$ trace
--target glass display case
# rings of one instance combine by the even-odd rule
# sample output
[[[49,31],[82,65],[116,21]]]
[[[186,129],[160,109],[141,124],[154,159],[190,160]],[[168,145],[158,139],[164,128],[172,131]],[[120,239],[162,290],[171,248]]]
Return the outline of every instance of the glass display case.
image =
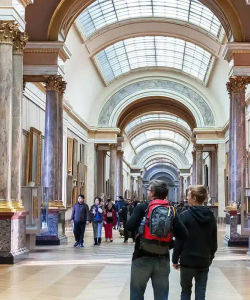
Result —
[[[241,219],[240,234],[246,236],[250,236],[250,188],[244,188],[243,190],[242,188],[241,202],[240,207]]]
[[[26,233],[31,235],[35,235],[42,232],[46,231],[48,227],[48,201],[46,195],[46,190],[39,186],[24,186],[22,188],[21,195],[24,207],[28,214],[26,218]]]

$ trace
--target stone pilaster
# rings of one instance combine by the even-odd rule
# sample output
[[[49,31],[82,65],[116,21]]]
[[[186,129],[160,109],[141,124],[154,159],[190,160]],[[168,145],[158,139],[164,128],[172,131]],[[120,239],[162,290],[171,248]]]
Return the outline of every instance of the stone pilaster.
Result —
[[[13,58],[12,54],[13,50],[13,41],[16,34],[18,30],[18,26],[11,21],[0,21],[0,212],[11,212],[12,210],[10,199],[11,199],[11,158],[12,136],[12,103],[13,81]]]
[[[123,194],[123,152],[122,150],[118,150],[117,153],[117,188],[117,195],[121,196],[125,196]]]
[[[217,201],[218,203],[218,176],[217,157],[217,146],[215,151],[213,151],[209,152],[210,158],[210,195],[212,203],[210,204],[214,205]]]
[[[203,156],[202,147],[197,145],[196,146],[196,184],[201,185],[203,182]]]
[[[116,194],[117,188],[116,189],[117,183],[117,146],[116,144],[112,144],[111,146],[110,144],[110,196],[112,200],[117,200],[117,196],[120,196]]]
[[[242,236],[237,233],[237,220],[236,207],[241,203],[241,190],[246,187],[246,137],[245,114],[245,95],[246,85],[250,82],[249,77],[234,76],[229,79],[227,86],[230,98],[230,109],[229,132],[229,202],[230,206],[234,206],[236,211],[229,211],[230,219],[230,224],[227,232],[226,239],[229,245],[240,245],[248,242],[247,238]]]
[[[196,184],[196,153],[195,148],[192,152],[193,163],[192,166],[192,176],[191,180],[192,179],[191,181],[193,185]]]
[[[106,151],[97,149],[97,195],[100,196],[103,194],[105,194],[105,188],[106,180],[105,182],[106,166]]]
[[[11,175],[11,192],[12,206],[19,210],[24,210],[21,202],[21,185],[22,163],[22,151],[21,153],[22,145],[22,112],[23,90],[23,51],[27,41],[28,37],[26,33],[17,32],[14,38],[13,45],[13,82],[12,105],[12,152]]]

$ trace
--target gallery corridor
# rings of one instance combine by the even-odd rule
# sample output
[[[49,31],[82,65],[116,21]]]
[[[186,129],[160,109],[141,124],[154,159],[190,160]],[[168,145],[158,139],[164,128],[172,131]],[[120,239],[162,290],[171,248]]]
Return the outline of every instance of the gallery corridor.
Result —
[[[71,300],[75,299],[88,300],[125,300],[129,299],[129,288],[131,255],[133,251],[133,243],[124,244],[122,239],[116,233],[114,243],[103,243],[98,247],[93,247],[92,242],[92,231],[90,225],[87,230],[86,246],[82,249],[75,249],[72,247],[73,239],[71,232],[68,232],[69,238],[69,245],[39,247],[34,251],[29,254],[29,258],[12,266],[0,266],[0,299],[9,300],[17,299],[22,300]],[[229,248],[223,245],[222,241],[225,233],[225,229],[221,227],[219,231],[220,246],[209,275],[207,296],[207,300],[245,300],[249,299],[250,291],[249,281],[250,273],[250,264],[247,260],[246,252],[247,248]],[[175,300],[179,299],[180,290],[179,283],[179,272],[171,269],[170,278],[170,289],[169,300]],[[152,300],[153,296],[151,284],[149,284],[145,296],[145,300]]]

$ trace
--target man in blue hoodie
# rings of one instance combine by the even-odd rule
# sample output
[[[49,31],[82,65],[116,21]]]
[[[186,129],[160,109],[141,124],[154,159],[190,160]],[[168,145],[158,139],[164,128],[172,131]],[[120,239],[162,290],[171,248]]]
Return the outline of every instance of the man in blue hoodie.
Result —
[[[83,244],[84,237],[86,224],[90,223],[89,222],[90,215],[89,214],[89,209],[88,205],[84,203],[84,195],[80,195],[79,194],[77,203],[74,206],[72,211],[71,220],[72,224],[73,222],[74,230],[75,242],[74,247],[84,247]]]
[[[206,288],[209,269],[217,249],[217,229],[216,220],[212,212],[204,203],[207,198],[207,190],[203,185],[189,186],[187,198],[189,204],[189,208],[180,214],[180,219],[186,227],[188,231],[188,239],[184,241],[178,237],[176,239],[172,258],[173,266],[177,270],[180,266],[182,292],[181,293],[181,300],[191,300],[192,281],[195,277],[195,299],[205,300]]]

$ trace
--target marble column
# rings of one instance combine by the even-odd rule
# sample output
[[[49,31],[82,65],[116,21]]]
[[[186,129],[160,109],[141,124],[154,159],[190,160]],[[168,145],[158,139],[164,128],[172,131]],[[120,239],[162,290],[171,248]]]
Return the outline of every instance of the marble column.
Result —
[[[45,194],[47,198],[49,208],[48,223],[48,232],[42,234],[37,236],[36,243],[38,245],[59,245],[67,239],[64,234],[65,222],[64,218],[65,214],[64,208],[62,202],[58,201],[58,183],[59,177],[58,161],[59,157],[58,148],[58,112],[60,93],[63,84],[61,76],[51,76],[46,79],[46,100],[45,123],[45,133],[44,150],[43,167],[44,165],[43,174],[43,186],[45,189]],[[61,229],[59,234],[59,223]]]
[[[21,202],[21,187],[22,165],[22,113],[23,91],[23,51],[28,39],[27,34],[21,32],[17,32],[14,39],[13,50],[13,82],[12,105],[12,147],[11,180],[11,192],[12,206],[19,210],[24,210]]]
[[[63,97],[66,87],[66,83],[65,81],[61,81],[59,85],[58,104],[58,125],[57,123],[58,129],[58,155],[57,164],[59,164],[55,167],[58,168],[58,169],[57,191],[58,189],[56,201],[57,199],[62,205],[62,192],[63,172],[63,103],[64,105]]]
[[[245,77],[237,76],[239,77],[231,77],[227,85],[228,90],[230,98],[230,112],[229,135],[229,202],[234,203],[240,203],[241,199],[241,189],[246,187],[246,136],[245,113],[245,92],[248,79]]]
[[[140,176],[137,177],[138,183],[138,200],[141,201],[143,200],[143,192],[142,190],[143,186],[142,181],[142,177]]]
[[[227,87],[230,98],[230,109],[229,132],[229,202],[230,206],[235,206],[239,205],[241,201],[241,190],[246,187],[246,137],[245,114],[245,94],[246,86],[249,81],[248,77],[235,76],[230,78]],[[229,211],[230,219],[230,225],[226,236],[226,240],[229,246],[236,245],[241,245],[247,242],[247,238],[242,236],[237,233],[237,214],[233,211]]]
[[[202,149],[199,145],[197,148],[196,146],[196,184],[198,185],[202,185],[203,183],[203,154]]]
[[[117,188],[117,195],[121,196],[125,196],[123,194],[123,152],[122,150],[118,150],[117,153]]]
[[[117,146],[116,144],[112,144],[111,146],[110,144],[110,196],[113,201],[117,200],[117,196],[120,196],[116,194],[117,190]]]
[[[218,177],[217,158],[217,146],[215,151],[213,151],[209,152],[210,160],[210,189],[209,189],[212,205],[214,205],[217,201],[218,203]]]
[[[11,212],[12,210],[10,199],[11,199],[11,162],[12,132],[12,104],[13,82],[13,58],[12,54],[13,50],[13,41],[16,34],[18,30],[18,26],[11,21],[0,21],[0,212]]]
[[[44,153],[44,158],[43,181],[43,186],[48,189],[48,201],[53,202],[58,199],[58,192],[56,183],[58,179],[58,113],[59,95],[60,85],[63,79],[59,76],[50,76],[46,81],[46,101],[45,124],[45,130]]]
[[[11,21],[0,21],[0,264],[11,264],[16,262],[23,258],[25,258],[28,251],[26,248],[26,213],[22,211],[18,211],[16,207],[12,205],[11,200],[12,195],[11,190],[11,184],[12,164],[15,163],[19,164],[19,158],[21,155],[21,149],[17,153],[16,144],[13,145],[16,151],[15,154],[14,161],[12,161],[12,113],[13,105],[12,100],[15,104],[17,94],[19,94],[20,87],[22,95],[22,89],[19,85],[22,79],[22,74],[18,73],[21,69],[16,69],[18,66],[15,57],[13,60],[13,43],[18,34],[18,25]],[[18,188],[14,191],[18,192],[16,196],[20,198],[20,183],[17,178]],[[17,125],[20,131],[20,123],[14,123],[14,131]],[[18,110],[14,109],[14,114]],[[20,97],[18,100],[20,106]],[[17,70],[17,74],[13,73]]]
[[[196,184],[196,152],[194,149],[192,152],[193,163],[192,168],[192,176],[191,180],[192,179],[191,181],[193,185]]]

